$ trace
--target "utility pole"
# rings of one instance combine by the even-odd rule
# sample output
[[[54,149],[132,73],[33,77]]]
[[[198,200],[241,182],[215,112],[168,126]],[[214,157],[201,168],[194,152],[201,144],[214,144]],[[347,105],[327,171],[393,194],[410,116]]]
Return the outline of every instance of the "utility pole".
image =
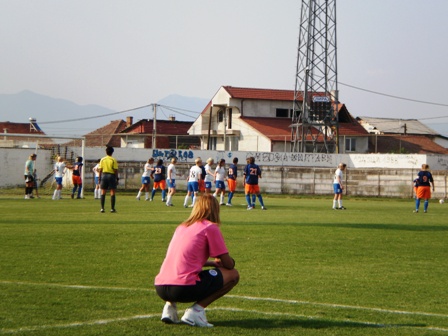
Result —
[[[338,113],[339,105],[337,74],[336,16],[336,0],[302,0],[299,40],[297,55],[296,77],[292,115],[292,151],[301,152],[314,152],[339,153]]]
[[[155,149],[156,147],[156,143],[157,133],[156,129],[157,111],[157,104],[153,104],[153,124],[152,141],[152,149]]]

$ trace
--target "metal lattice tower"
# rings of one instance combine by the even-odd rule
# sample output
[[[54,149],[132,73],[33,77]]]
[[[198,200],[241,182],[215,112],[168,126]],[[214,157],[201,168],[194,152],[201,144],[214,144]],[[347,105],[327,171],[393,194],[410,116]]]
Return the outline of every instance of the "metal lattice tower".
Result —
[[[292,118],[292,151],[297,152],[322,152],[331,153],[338,152],[338,120],[337,55],[336,32],[336,0],[302,0],[300,29],[297,58],[296,77]]]

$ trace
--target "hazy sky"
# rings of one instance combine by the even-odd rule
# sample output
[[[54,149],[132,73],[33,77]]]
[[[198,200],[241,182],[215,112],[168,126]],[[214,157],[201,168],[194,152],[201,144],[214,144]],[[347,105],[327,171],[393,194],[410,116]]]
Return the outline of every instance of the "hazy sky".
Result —
[[[26,89],[56,98],[67,99],[79,104],[97,104],[119,111],[153,103],[171,94],[211,99],[221,85],[281,89],[294,89],[301,0],[189,0],[0,0],[0,74],[0,94],[12,94]],[[448,10],[448,0],[337,0],[338,72],[340,99],[354,116],[360,116],[425,119],[427,123],[448,124],[448,68],[446,64],[448,57],[446,17]],[[347,85],[396,96],[446,105],[439,106],[394,99],[352,88]]]

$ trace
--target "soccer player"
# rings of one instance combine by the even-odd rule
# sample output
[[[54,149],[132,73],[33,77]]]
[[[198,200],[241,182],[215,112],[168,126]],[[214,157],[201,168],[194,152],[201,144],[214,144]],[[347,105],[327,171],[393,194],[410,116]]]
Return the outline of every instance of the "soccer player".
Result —
[[[163,164],[163,160],[159,159],[151,174],[151,178],[152,177],[154,182],[151,196],[150,201],[153,201],[156,192],[159,187],[162,191],[162,202],[166,202],[166,169],[164,165]]]
[[[136,197],[137,200],[140,200],[140,197],[143,191],[145,191],[145,201],[147,201],[151,198],[149,198],[149,193],[150,177],[152,173],[154,168],[153,169],[154,158],[149,158],[145,164],[141,179],[142,186],[141,186]]]
[[[33,153],[26,162],[25,165],[24,175],[26,187],[25,188],[25,199],[31,199],[35,197],[32,195],[35,181],[34,177],[36,173],[35,165],[35,161],[37,157],[37,154]]]
[[[337,168],[334,175],[333,185],[334,193],[333,206],[333,210],[343,210],[347,209],[342,205],[342,195],[344,187],[343,184],[343,172],[344,172],[346,168],[346,164],[344,163],[340,163]]]
[[[61,194],[63,177],[65,173],[65,170],[66,166],[61,156],[59,156],[57,161],[54,167],[54,173],[55,179],[57,186],[55,190],[53,195],[52,200],[56,200],[61,199]]]
[[[230,256],[219,227],[221,223],[219,214],[220,208],[217,200],[210,195],[199,196],[189,218],[177,227],[170,243],[159,273],[155,278],[155,289],[160,298],[166,302],[162,314],[161,320],[166,323],[177,323],[181,321],[191,326],[206,327],[214,327],[207,320],[204,309],[212,303],[232,290],[237,284],[239,280],[239,274],[235,267],[235,260]],[[186,309],[181,319],[179,321],[177,310],[177,302],[195,302],[192,306]],[[203,270],[203,266],[212,268]]]
[[[168,194],[166,204],[166,206],[173,206],[172,202],[172,198],[176,192],[176,169],[175,165],[177,164],[177,160],[176,158],[172,158],[170,163],[167,169],[167,176],[168,190]]]
[[[246,166],[243,171],[243,185],[245,188],[246,181],[245,183],[246,177],[245,173],[247,165],[249,165],[250,161],[250,157],[249,157],[247,158],[246,159]],[[252,208],[255,208],[256,204],[256,194],[252,194],[251,197],[252,198],[251,200]]]
[[[98,158],[97,163],[93,168],[94,176],[95,189],[94,190],[94,199],[100,199],[101,197],[101,190],[99,180],[99,166],[100,158],[99,160]]]
[[[205,185],[205,194],[209,194],[211,191],[212,183],[214,180],[214,173],[212,167],[214,161],[212,158],[208,158],[206,162],[208,162],[207,163],[204,168],[205,168],[205,175],[204,179]]]
[[[429,171],[429,165],[425,164],[422,164],[422,168],[418,175],[418,183],[416,203],[416,208],[413,212],[418,213],[421,199],[425,199],[424,206],[424,212],[426,213],[428,209],[429,201],[431,197],[431,185],[433,192],[435,188],[434,181],[432,175]]]
[[[219,193],[220,197],[220,205],[224,205],[225,189],[225,178],[226,174],[225,165],[225,160],[221,159],[218,163],[217,167],[215,169],[214,177],[216,190],[215,191],[213,195],[216,199]]]
[[[198,194],[199,186],[199,182],[198,182],[201,177],[202,171],[201,167],[202,162],[201,158],[197,157],[195,161],[195,165],[190,168],[189,175],[187,181],[187,194],[184,201],[184,207],[187,208],[188,206],[188,201],[192,194],[193,195],[191,207],[193,207],[195,203]]]
[[[201,177],[200,178],[198,182],[199,182],[199,191],[197,192],[204,194],[206,190],[205,187],[205,180],[206,172],[205,167],[202,162],[200,166],[200,167],[202,171]]]
[[[236,191],[237,171],[238,158],[234,157],[232,165],[229,165],[227,177],[228,187],[229,192],[228,193],[228,200],[226,206],[232,206],[231,202],[234,195],[235,190]]]
[[[245,178],[245,190],[246,200],[248,205],[247,210],[252,210],[254,207],[253,203],[251,203],[251,195],[255,194],[259,200],[262,210],[266,210],[261,193],[259,188],[258,181],[261,176],[261,168],[255,164],[255,158],[250,156],[249,160],[249,164],[245,168],[244,174]]]
[[[104,209],[106,193],[108,189],[110,189],[111,203],[111,208],[110,212],[115,213],[116,194],[116,190],[119,179],[118,172],[118,163],[116,159],[112,157],[115,148],[107,146],[106,151],[106,156],[101,159],[99,165],[99,173],[100,171],[99,181],[101,185],[101,213],[104,213]]]
[[[76,192],[77,190],[77,199],[81,199],[82,184],[82,180],[81,175],[83,164],[83,158],[81,157],[77,157],[75,163],[70,167],[66,167],[73,170],[72,179],[74,186],[72,190],[71,198],[73,199]]]

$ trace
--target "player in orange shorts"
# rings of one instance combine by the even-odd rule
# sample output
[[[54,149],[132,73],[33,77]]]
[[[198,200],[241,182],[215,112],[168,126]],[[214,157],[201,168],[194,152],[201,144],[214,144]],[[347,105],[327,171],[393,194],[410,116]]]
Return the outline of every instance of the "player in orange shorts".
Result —
[[[72,190],[71,198],[73,199],[76,192],[77,192],[77,199],[81,199],[82,187],[82,180],[81,176],[83,164],[83,158],[81,157],[77,157],[76,162],[71,167],[67,167],[67,168],[71,168],[73,170],[72,177],[72,181],[74,186]]]
[[[159,187],[162,191],[162,202],[166,202],[166,169],[164,165],[163,164],[163,160],[159,159],[151,174],[151,178],[152,177],[154,182],[153,184],[153,188],[151,196],[150,201],[153,201],[156,192]]]
[[[424,212],[426,213],[428,209],[429,201],[431,197],[431,185],[432,187],[432,192],[435,189],[434,182],[432,175],[429,171],[429,165],[423,163],[421,171],[418,174],[418,180],[417,182],[418,186],[417,191],[416,206],[415,213],[419,213],[420,200],[425,198],[424,207]]]
[[[226,206],[232,206],[231,202],[233,197],[236,190],[237,180],[237,170],[238,158],[235,157],[233,160],[233,164],[229,165],[227,177],[228,187],[229,192],[228,193],[228,200]]]
[[[252,210],[254,207],[251,201],[251,194],[255,194],[260,202],[262,210],[266,210],[263,200],[259,187],[258,183],[258,179],[261,178],[261,170],[259,166],[255,164],[255,158],[250,156],[249,160],[249,164],[245,168],[244,172],[245,180],[245,191],[246,199],[248,206],[247,210]]]

